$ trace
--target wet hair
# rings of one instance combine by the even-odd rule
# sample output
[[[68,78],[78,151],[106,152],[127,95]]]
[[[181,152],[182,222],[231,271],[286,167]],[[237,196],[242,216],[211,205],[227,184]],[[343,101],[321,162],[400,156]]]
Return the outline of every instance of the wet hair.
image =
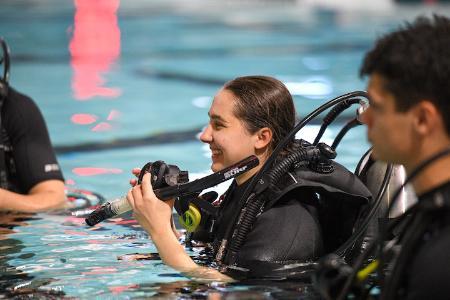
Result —
[[[366,54],[360,72],[360,76],[378,74],[384,78],[386,90],[393,94],[395,98],[397,111],[406,111],[424,99],[432,102],[440,112],[445,123],[447,134],[450,134],[450,76],[450,18],[435,15],[431,18],[419,17],[412,23],[407,23],[397,30],[382,37],[377,41],[373,49]]]
[[[280,141],[294,128],[296,120],[296,114],[292,96],[284,84],[280,81],[272,77],[264,76],[245,76],[236,78],[226,83],[223,88],[233,93],[236,98],[234,113],[237,118],[241,120],[248,131],[252,134],[262,128],[267,127],[271,129],[273,133],[272,141],[270,145],[272,151]]]

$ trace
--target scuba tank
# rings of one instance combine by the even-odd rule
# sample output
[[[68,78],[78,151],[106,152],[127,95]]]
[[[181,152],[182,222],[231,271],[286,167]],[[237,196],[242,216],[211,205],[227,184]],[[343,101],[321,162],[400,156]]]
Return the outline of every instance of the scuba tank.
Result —
[[[374,195],[382,189],[383,179],[389,172],[389,178],[386,184],[385,191],[374,205],[376,210],[373,217],[368,226],[367,231],[364,236],[362,248],[364,249],[382,229],[386,227],[390,221],[402,215],[406,210],[417,202],[417,198],[411,186],[403,186],[406,179],[406,171],[402,165],[393,165],[374,159],[372,153],[372,149],[369,149],[363,156],[357,166],[355,173]],[[389,208],[392,205],[394,194],[402,186],[399,196],[390,211]]]
[[[380,207],[377,216],[381,218],[385,217],[390,218],[395,218],[403,214],[406,210],[417,202],[417,198],[411,186],[403,187],[392,209],[388,213],[388,209],[393,200],[392,198],[394,193],[398,189],[404,184],[406,177],[406,171],[402,165],[393,165],[391,174],[386,192],[382,198]],[[355,173],[363,182],[374,195],[380,188],[383,177],[388,167],[387,163],[374,159],[372,155],[372,150],[365,153],[357,167]]]

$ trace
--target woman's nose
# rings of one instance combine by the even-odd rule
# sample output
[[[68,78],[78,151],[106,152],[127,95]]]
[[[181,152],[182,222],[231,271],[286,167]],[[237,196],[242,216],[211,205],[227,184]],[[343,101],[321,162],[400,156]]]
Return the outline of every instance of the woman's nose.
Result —
[[[203,130],[200,136],[200,140],[205,143],[210,143],[212,141],[211,128],[210,124],[208,124]]]

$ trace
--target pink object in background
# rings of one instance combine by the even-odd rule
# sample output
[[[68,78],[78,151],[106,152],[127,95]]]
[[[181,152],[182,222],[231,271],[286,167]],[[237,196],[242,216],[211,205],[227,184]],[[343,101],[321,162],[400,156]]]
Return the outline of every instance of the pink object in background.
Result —
[[[119,174],[123,172],[123,170],[116,168],[107,168],[87,167],[79,167],[77,168],[72,169],[73,173],[80,176],[93,176],[105,174]]]
[[[100,131],[108,131],[112,129],[112,125],[108,123],[104,122],[102,122],[98,124],[91,129],[91,131],[95,131],[93,132]]]
[[[71,120],[73,123],[81,125],[86,125],[91,124],[97,121],[97,116],[90,114],[74,114],[73,116],[72,114]]]
[[[74,72],[73,77],[72,86],[74,93],[74,97],[79,100],[88,100],[93,97],[97,96],[108,97],[118,97],[121,93],[120,89],[107,87],[104,86],[105,81],[102,75],[110,70],[111,66],[118,58],[120,54],[120,30],[118,26],[117,15],[117,11],[120,3],[119,0],[74,0],[76,10],[74,20],[73,35],[69,47],[71,58],[71,64]]]

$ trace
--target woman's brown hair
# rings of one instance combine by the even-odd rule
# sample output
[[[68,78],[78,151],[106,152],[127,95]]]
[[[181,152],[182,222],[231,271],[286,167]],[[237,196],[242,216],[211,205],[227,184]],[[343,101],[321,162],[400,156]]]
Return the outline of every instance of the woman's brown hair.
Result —
[[[292,97],[285,85],[280,81],[272,77],[264,76],[246,76],[236,78],[226,83],[223,88],[231,92],[236,96],[235,109],[234,113],[237,118],[243,121],[247,130],[252,134],[262,128],[267,127],[272,130],[273,136],[270,147],[272,151],[284,137],[294,128],[296,120],[296,113]]]

